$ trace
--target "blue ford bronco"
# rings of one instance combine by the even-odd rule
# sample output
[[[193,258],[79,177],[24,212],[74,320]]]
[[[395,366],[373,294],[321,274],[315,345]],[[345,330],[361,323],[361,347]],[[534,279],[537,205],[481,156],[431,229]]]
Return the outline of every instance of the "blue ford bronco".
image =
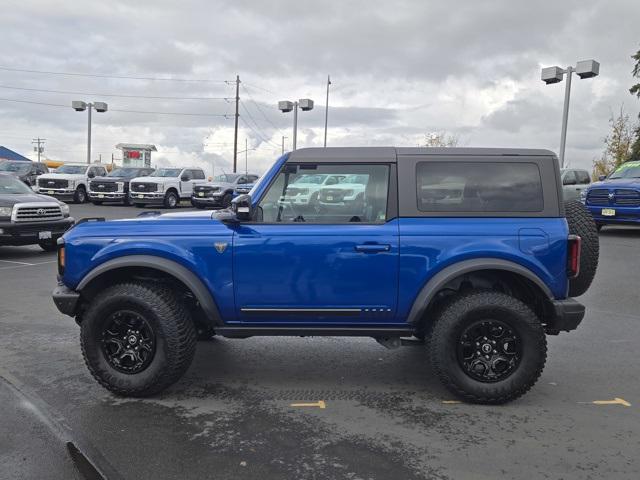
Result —
[[[585,307],[572,298],[585,292],[593,279],[598,261],[598,235],[592,218],[579,201],[564,203],[557,157],[547,150],[445,148],[379,148],[302,149],[281,156],[247,195],[237,196],[228,210],[161,214],[153,212],[127,220],[85,219],[64,235],[58,246],[59,279],[52,298],[61,312],[74,317],[79,325],[82,352],[90,372],[101,385],[120,396],[149,396],[176,382],[192,363],[197,338],[269,336],[368,336],[390,348],[409,343],[426,343],[434,372],[451,392],[468,402],[503,403],[523,395],[538,380],[546,360],[546,335],[576,329],[585,314]],[[352,195],[347,187],[331,189],[332,201],[298,203],[288,187],[309,173],[362,180],[362,195]]]
[[[607,177],[601,176],[598,182],[592,184],[581,193],[581,198],[595,219],[598,231],[605,225],[625,224],[630,225],[640,225],[640,161],[629,161],[621,165]]]

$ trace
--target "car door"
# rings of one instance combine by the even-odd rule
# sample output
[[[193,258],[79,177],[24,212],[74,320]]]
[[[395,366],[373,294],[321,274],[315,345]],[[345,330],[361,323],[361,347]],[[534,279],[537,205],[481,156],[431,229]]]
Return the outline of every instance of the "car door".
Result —
[[[180,197],[185,198],[190,197],[192,193],[193,189],[193,176],[191,170],[185,169],[181,173],[178,179],[179,183]]]
[[[346,325],[351,324],[390,324],[394,322],[397,300],[399,249],[398,222],[388,206],[388,191],[396,192],[390,164],[306,164],[286,165],[259,201],[256,220],[235,227],[233,242],[233,275],[237,318],[245,324],[314,323]],[[334,174],[368,173],[371,180],[366,189],[365,201],[335,209],[320,209],[318,205],[302,205],[285,202],[288,186],[309,171]]]

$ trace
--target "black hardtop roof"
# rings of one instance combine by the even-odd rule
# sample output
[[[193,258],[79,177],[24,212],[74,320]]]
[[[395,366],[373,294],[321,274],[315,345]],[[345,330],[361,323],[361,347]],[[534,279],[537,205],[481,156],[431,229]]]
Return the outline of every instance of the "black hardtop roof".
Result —
[[[549,150],[543,149],[509,148],[434,147],[330,147],[328,148],[304,148],[290,152],[288,161],[310,162],[315,161],[352,161],[395,162],[398,156],[421,155],[483,157],[492,156],[517,156],[556,157],[555,153]]]

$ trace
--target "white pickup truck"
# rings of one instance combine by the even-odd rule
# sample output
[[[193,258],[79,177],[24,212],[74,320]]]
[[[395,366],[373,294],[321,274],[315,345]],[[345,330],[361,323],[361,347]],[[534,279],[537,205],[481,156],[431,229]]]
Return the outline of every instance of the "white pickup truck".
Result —
[[[141,208],[147,205],[161,205],[167,208],[175,208],[181,200],[191,198],[194,185],[207,182],[204,171],[200,168],[192,167],[187,168],[157,168],[151,176],[133,178],[130,182],[129,193],[130,199],[136,206]]]
[[[98,176],[105,176],[107,173],[105,166],[98,164],[74,163],[66,163],[56,169],[55,171],[39,176],[37,180],[37,186],[34,187],[39,193],[52,196],[61,200],[72,200],[76,203],[83,203],[88,199],[87,195],[89,180]]]

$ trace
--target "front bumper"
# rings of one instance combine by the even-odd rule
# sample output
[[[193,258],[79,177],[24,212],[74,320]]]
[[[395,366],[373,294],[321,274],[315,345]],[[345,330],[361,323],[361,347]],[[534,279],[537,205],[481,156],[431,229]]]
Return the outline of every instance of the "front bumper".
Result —
[[[143,204],[157,204],[159,205],[164,203],[165,196],[165,192],[129,192],[129,196],[130,200],[134,203]]]
[[[193,206],[200,205],[214,207],[216,206],[223,207],[223,201],[224,195],[213,196],[206,197],[194,196],[191,197],[191,202]]]
[[[49,195],[61,199],[66,199],[73,198],[76,192],[75,188],[64,188],[52,189],[44,187],[37,187],[36,192],[45,195]]]
[[[596,206],[587,204],[586,206],[597,223],[602,224],[640,224],[640,207],[629,207],[607,206]],[[615,215],[612,216],[608,215],[602,215],[603,208],[605,210],[615,210]]]
[[[89,191],[88,196],[90,200],[101,201],[121,201],[125,200],[128,194],[125,192],[103,192]]]
[[[585,314],[586,307],[571,297],[564,300],[555,300],[552,302],[553,308],[553,318],[548,321],[546,329],[547,333],[552,334],[556,334],[560,331],[568,331],[575,330],[581,322]]]
[[[39,237],[40,232],[51,232],[51,241],[54,241],[65,233],[68,229],[74,225],[75,221],[73,217],[69,217],[58,220],[42,222],[0,222],[0,245],[10,245],[15,246],[36,244],[41,241]]]
[[[60,312],[69,316],[75,316],[78,302],[80,297],[79,293],[62,284],[61,284],[56,287],[52,293],[52,296],[54,303]]]

